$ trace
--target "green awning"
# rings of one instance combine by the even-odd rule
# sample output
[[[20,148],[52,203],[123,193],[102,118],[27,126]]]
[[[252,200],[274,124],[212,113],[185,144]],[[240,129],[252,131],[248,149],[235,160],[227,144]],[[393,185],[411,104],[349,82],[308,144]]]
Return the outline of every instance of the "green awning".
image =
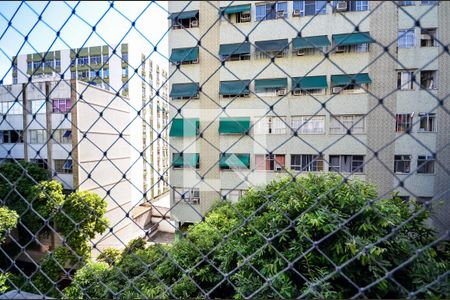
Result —
[[[317,89],[323,89],[327,88],[327,80],[325,75],[321,76],[314,76],[300,77],[296,77],[292,78],[292,89],[312,90]]]
[[[199,153],[173,153],[173,158],[172,163],[173,167],[178,168],[186,167],[197,168],[199,165]]]
[[[329,46],[331,44],[327,36],[324,35],[320,36],[302,37],[294,38],[292,43],[293,45],[293,49],[317,48]]]
[[[259,41],[255,41],[256,48],[257,50],[262,51],[282,51],[286,49],[288,49],[289,46],[288,39],[281,39],[279,40]]]
[[[242,43],[228,44],[224,44],[220,45],[219,55],[226,56],[233,55],[246,54],[250,54],[250,43],[248,42],[244,42]]]
[[[332,86],[345,86],[351,84],[360,84],[371,83],[371,79],[367,73],[360,73],[358,74],[353,74],[337,75],[333,75],[331,76],[331,80]]]
[[[176,63],[186,62],[193,61],[197,59],[199,54],[199,49],[198,47],[194,47],[192,48],[186,48],[172,49],[172,53],[170,57],[170,61]]]
[[[33,54],[33,60],[34,62],[41,61],[42,61],[43,57],[43,53],[42,56],[40,53],[37,53]]]
[[[85,57],[89,56],[89,52],[87,47],[84,48],[78,49],[76,50],[80,51],[78,53],[79,57]]]
[[[176,13],[172,13],[168,18],[173,20],[176,19],[180,20],[194,18],[197,14],[198,16],[199,11],[198,10],[194,10],[192,11],[185,11]]]
[[[336,34],[332,36],[333,39],[336,45],[340,46],[351,45],[369,43],[375,42],[374,41],[371,37],[369,32],[362,32],[360,33]]]
[[[177,119],[173,119],[172,122],[172,126],[170,131],[169,136],[174,137],[182,137],[195,136],[198,134],[199,130],[199,119],[197,118],[187,118],[185,119],[179,118]]]
[[[97,46],[95,47],[90,47],[89,51],[91,56],[94,55],[99,55],[103,54],[101,52],[101,46]]]
[[[243,134],[247,132],[249,130],[250,126],[250,118],[248,117],[234,117],[232,118],[220,118],[219,127],[219,133],[222,134]]]
[[[221,11],[224,11],[224,14],[232,14],[244,12],[252,10],[251,9],[251,4],[247,4],[243,5],[232,6],[224,7],[220,7]]]
[[[175,98],[189,97],[193,97],[198,94],[199,90],[199,84],[197,83],[179,83],[177,84],[173,84],[170,93],[170,97]]]
[[[285,88],[287,87],[287,79],[285,78],[280,78],[276,79],[261,79],[255,80],[255,91],[258,92],[262,92],[266,89],[270,89]]]
[[[227,154],[222,153],[220,156],[219,167],[222,168],[250,168],[250,154],[233,154],[225,153]]]
[[[220,86],[219,93],[221,95],[237,95],[248,94],[249,92],[249,88],[250,80],[238,80],[236,81],[224,81],[220,82]]]

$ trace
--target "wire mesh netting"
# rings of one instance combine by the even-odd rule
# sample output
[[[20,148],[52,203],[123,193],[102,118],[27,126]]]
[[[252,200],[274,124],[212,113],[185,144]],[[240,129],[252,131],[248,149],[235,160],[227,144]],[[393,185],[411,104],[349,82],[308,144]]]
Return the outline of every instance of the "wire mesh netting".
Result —
[[[0,94],[0,298],[52,297],[72,298],[450,298],[450,228],[450,74],[450,3],[442,1],[319,1],[25,2],[0,3],[0,62],[2,66]]]

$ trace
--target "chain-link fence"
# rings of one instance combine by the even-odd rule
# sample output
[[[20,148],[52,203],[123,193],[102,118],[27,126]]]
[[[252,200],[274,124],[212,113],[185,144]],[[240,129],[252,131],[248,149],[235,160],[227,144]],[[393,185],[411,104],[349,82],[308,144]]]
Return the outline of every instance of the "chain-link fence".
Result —
[[[1,42],[0,141],[0,298],[52,297],[80,298],[449,298],[450,162],[450,73],[450,2],[431,1],[189,1],[153,2],[6,2],[0,4]]]

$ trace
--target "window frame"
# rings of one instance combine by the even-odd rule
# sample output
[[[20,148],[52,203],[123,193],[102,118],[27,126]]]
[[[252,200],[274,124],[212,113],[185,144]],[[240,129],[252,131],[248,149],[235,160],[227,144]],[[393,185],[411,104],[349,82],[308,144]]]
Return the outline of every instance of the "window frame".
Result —
[[[286,155],[284,154],[255,154],[255,169],[259,171],[265,171],[282,172],[286,170]],[[261,164],[264,163],[264,166]]]
[[[292,130],[296,131],[299,134],[325,134],[326,132],[325,128],[326,124],[325,117],[324,115],[294,115],[292,116],[291,117],[291,122],[290,122]],[[318,127],[313,125],[308,125],[308,123],[316,124],[321,123],[322,123],[322,127]],[[321,129],[321,132],[317,131],[317,128]],[[296,124],[299,123],[298,125]],[[309,130],[311,129],[312,131]]]
[[[44,129],[30,129],[28,130],[29,138],[29,143],[32,144],[46,144],[47,140],[47,131]]]
[[[394,155],[394,173],[399,174],[409,174],[411,171],[411,169],[412,155],[406,155],[402,154],[404,155]]]
[[[330,155],[329,158],[329,171],[334,172],[343,173],[360,174],[364,174],[364,162],[365,156],[363,155]],[[332,160],[336,158],[340,159],[339,160],[339,165],[334,165],[332,164]],[[342,163],[347,157],[350,161],[346,163]],[[343,170],[341,169],[345,167],[349,167],[348,171],[347,169]],[[355,157],[359,158],[363,158],[361,159],[355,159]]]
[[[353,134],[365,134],[366,132],[365,115],[355,114],[342,114],[338,115],[330,115],[329,134],[347,134],[348,130]],[[351,118],[351,126],[347,127],[346,125],[350,120],[347,118]]]
[[[427,132],[427,133],[431,132],[435,132],[437,131],[436,124],[437,126],[436,113],[420,113],[418,114],[419,120],[419,127],[418,132]],[[423,124],[422,122],[424,119],[426,126],[422,126]],[[430,128],[431,126],[431,130]]]
[[[411,132],[413,128],[413,122],[414,118],[413,113],[397,113],[395,119],[396,119],[395,130],[395,131],[400,133],[407,132]]]
[[[432,156],[422,155],[418,155],[417,160],[417,168],[416,173],[419,174],[435,174],[435,160]]]
[[[306,172],[320,172],[324,171],[324,160],[323,156],[316,154],[291,154],[290,159],[291,159],[290,164],[290,169],[292,170]],[[294,164],[294,160],[298,160],[297,159],[299,160]]]
[[[174,190],[174,199],[175,203],[179,203],[181,202],[183,203],[192,205],[193,204],[200,204],[201,199],[200,194],[200,189],[196,187],[189,188],[183,187],[175,187]],[[188,198],[184,197],[185,195],[186,195],[190,196]],[[193,201],[193,199],[198,199],[198,201]],[[182,191],[180,193],[176,192],[178,191]]]
[[[54,159],[54,169],[57,174],[73,174],[73,163],[72,159]],[[70,168],[67,167],[70,165]]]
[[[421,70],[420,73],[420,89],[425,90],[437,90],[438,88],[438,83],[439,79],[438,78],[438,71],[436,70]],[[428,82],[425,86],[424,81],[425,80],[431,81],[432,82]],[[430,77],[428,78],[423,78],[425,77]],[[428,75],[428,76],[426,75],[427,73]],[[430,86],[431,84],[431,88]]]
[[[397,41],[397,47],[400,49],[408,49],[415,48],[417,44],[417,39],[414,27],[413,29],[404,29],[398,30]],[[412,40],[407,40],[410,39]]]

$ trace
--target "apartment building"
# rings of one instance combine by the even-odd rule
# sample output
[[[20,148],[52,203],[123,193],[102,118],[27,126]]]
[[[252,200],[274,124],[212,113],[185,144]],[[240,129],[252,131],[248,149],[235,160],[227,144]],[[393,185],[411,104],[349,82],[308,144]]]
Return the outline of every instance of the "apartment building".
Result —
[[[431,199],[447,199],[449,191],[449,128],[448,101],[439,101],[449,94],[449,55],[439,55],[450,41],[449,24],[450,3],[431,1],[274,1],[265,2],[245,1],[178,1],[169,3],[170,78],[171,126],[170,132],[172,167],[170,181],[175,188],[172,194],[172,218],[182,223],[198,221],[217,199],[235,200],[250,187],[257,186],[292,171],[298,173],[335,171],[376,184],[381,196],[388,196],[394,191],[404,198],[412,197],[424,201]],[[442,215],[436,223],[448,228],[448,221]]]
[[[65,79],[76,79],[117,94],[129,98],[130,113],[128,126],[131,130],[132,159],[128,170],[124,170],[133,183],[134,187],[130,196],[134,204],[155,198],[167,190],[168,173],[167,175],[168,161],[167,129],[168,106],[167,99],[167,70],[149,58],[151,52],[136,43],[124,43],[119,45],[108,45],[69,49],[22,55],[13,58],[13,83],[27,83],[31,77],[31,82],[38,82]]]
[[[123,176],[131,165],[133,148],[131,144],[131,134],[128,125],[131,112],[128,98],[116,94],[78,80],[58,80],[0,86],[0,103],[2,118],[0,125],[0,157],[2,161],[15,161],[23,160],[36,163],[48,170],[52,178],[61,182],[67,191],[77,190],[94,192],[106,200],[108,205],[106,215],[113,230],[97,237],[93,242],[98,243],[98,248],[111,247],[121,247],[128,241],[142,232],[130,218],[124,216],[132,211],[133,205],[130,195],[134,188],[130,179]]]

